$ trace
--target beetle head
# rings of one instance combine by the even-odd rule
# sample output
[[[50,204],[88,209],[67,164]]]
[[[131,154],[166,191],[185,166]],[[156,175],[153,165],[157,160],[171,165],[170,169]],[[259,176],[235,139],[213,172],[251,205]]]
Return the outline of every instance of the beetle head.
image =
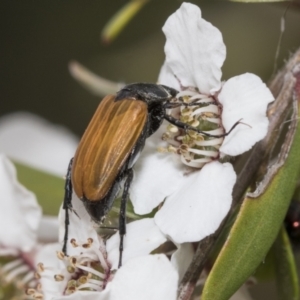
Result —
[[[118,92],[116,96],[116,101],[128,98],[133,99],[144,101],[150,106],[157,104],[160,104],[169,100],[175,97],[178,92],[174,89],[163,85],[144,83],[135,83],[133,84],[127,85]]]

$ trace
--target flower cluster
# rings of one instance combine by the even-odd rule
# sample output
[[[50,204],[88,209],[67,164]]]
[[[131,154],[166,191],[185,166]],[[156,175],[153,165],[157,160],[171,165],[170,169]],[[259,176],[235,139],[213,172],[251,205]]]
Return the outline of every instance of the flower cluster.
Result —
[[[176,299],[177,286],[192,258],[193,250],[189,242],[198,241],[216,231],[229,210],[232,202],[232,190],[236,180],[236,175],[232,165],[222,159],[226,156],[235,156],[247,151],[266,135],[268,124],[266,110],[273,97],[266,85],[256,75],[248,73],[231,78],[225,82],[221,81],[221,69],[227,52],[220,31],[202,18],[200,8],[184,2],[179,9],[169,17],[163,28],[167,40],[165,47],[166,59],[159,75],[159,82],[180,91],[176,98],[181,107],[170,111],[171,115],[185,123],[197,128],[198,132],[191,130],[185,131],[172,125],[165,124],[147,140],[145,148],[135,166],[135,175],[131,188],[130,195],[136,214],[147,214],[160,206],[154,217],[133,222],[128,225],[124,243],[123,266],[117,270],[119,251],[119,237],[118,232],[105,241],[97,232],[81,202],[74,195],[73,206],[77,214],[71,213],[67,257],[61,251],[61,243],[41,244],[37,236],[38,228],[42,226],[41,212],[33,195],[17,183],[14,169],[4,156],[0,156],[0,181],[6,188],[2,197],[6,200],[2,207],[0,235],[0,256],[10,255],[15,258],[1,269],[1,275],[7,279],[13,280],[23,274],[20,282],[28,287],[27,294],[36,299],[146,299]],[[172,255],[150,254],[169,239],[179,248]],[[59,241],[63,241],[65,222],[62,209],[56,226],[60,228]],[[21,226],[15,226],[16,220],[23,222]],[[8,235],[6,228],[13,228]],[[37,277],[41,285],[35,285]]]
[[[38,229],[43,225],[41,219],[41,210],[36,201],[35,196],[17,182],[14,167],[5,156],[0,155],[0,174],[1,182],[5,183],[3,192],[5,197],[1,204],[5,205],[5,210],[1,210],[1,223],[4,219],[0,232],[1,241],[0,248],[0,256],[10,257],[9,261],[0,268],[1,282],[14,283],[17,290],[26,290],[27,295],[35,299],[61,299],[68,295],[72,294],[69,299],[125,299],[129,296],[132,299],[175,299],[179,275],[183,275],[184,270],[179,267],[179,263],[192,249],[184,247],[173,254],[172,264],[164,254],[147,255],[152,251],[165,242],[166,238],[154,223],[153,219],[145,219],[129,224],[123,257],[124,265],[117,273],[119,239],[119,235],[115,234],[105,242],[98,234],[86,215],[80,213],[80,219],[76,214],[71,214],[71,223],[68,256],[64,256],[61,250],[61,242],[43,244],[38,241]],[[61,223],[60,232],[63,237],[64,223],[64,211],[61,210],[59,219]],[[82,204],[78,199],[73,202],[78,213]],[[149,283],[159,287],[148,292]],[[49,225],[47,230],[41,234],[45,235],[49,230]],[[23,224],[16,227],[16,223]]]
[[[35,264],[33,257],[38,249],[37,244],[37,234],[39,225],[41,221],[41,210],[37,203],[35,196],[18,182],[16,176],[16,171],[12,163],[2,154],[0,154],[0,176],[1,188],[1,213],[0,217],[1,222],[0,231],[0,257],[7,257],[6,265],[0,266],[0,279],[3,284],[14,284],[16,288],[23,289],[27,286],[33,286],[37,283],[34,276]]]
[[[168,258],[163,254],[149,255],[149,253],[167,240],[154,223],[153,219],[145,219],[133,222],[128,225],[125,247],[123,255],[123,267],[117,271],[119,255],[119,234],[117,233],[105,241],[99,236],[89,219],[83,214],[77,215],[71,214],[70,238],[68,245],[68,257],[61,252],[61,243],[51,244],[43,248],[36,257],[36,261],[39,262],[38,275],[45,300],[49,299],[62,299],[68,294],[70,299],[129,299],[175,299],[179,272],[178,263],[172,265]],[[64,224],[64,212],[62,209],[60,214],[61,228],[61,236],[63,236]],[[41,293],[37,290],[31,288],[28,293],[35,297]],[[148,284],[161,287],[147,292]],[[80,212],[81,201],[75,201],[75,209]]]

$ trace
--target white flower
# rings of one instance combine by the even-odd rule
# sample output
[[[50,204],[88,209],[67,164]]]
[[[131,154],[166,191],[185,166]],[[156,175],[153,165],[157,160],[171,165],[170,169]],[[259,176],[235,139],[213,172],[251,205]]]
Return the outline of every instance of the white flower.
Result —
[[[0,171],[1,193],[1,212],[0,241],[0,245],[8,249],[18,249],[22,251],[31,251],[37,239],[37,230],[40,222],[41,214],[41,210],[36,201],[35,195],[22,186],[17,180],[15,167],[13,165],[3,154],[0,154]]]
[[[0,266],[0,274],[3,281],[7,284],[13,283],[17,288],[21,289],[31,284],[34,284],[34,255],[38,248],[37,240],[38,238],[38,231],[41,221],[41,209],[38,205],[34,194],[29,191],[17,181],[15,166],[2,154],[0,154],[0,176],[1,196],[0,201],[1,205],[0,216],[0,257],[7,257],[8,261],[4,264]]]
[[[109,300],[136,299],[176,299],[178,280],[177,264],[175,268],[164,254],[147,255],[167,240],[160,231],[152,219],[145,219],[128,224],[123,255],[123,264],[121,268],[117,269],[119,257],[119,234],[117,233],[107,240],[106,245],[102,239],[97,233],[89,219],[80,208],[83,204],[77,199],[73,199],[73,207],[79,214],[80,218],[72,212],[70,216],[70,227],[67,251],[69,256],[64,256],[61,251],[61,244],[47,245],[39,254],[36,260],[39,264],[39,274],[41,278],[42,291],[44,299],[105,299]],[[64,233],[64,213],[62,209],[60,213],[61,227],[61,239]],[[39,295],[39,291],[32,290],[32,296]]]
[[[60,177],[65,176],[68,164],[71,158],[74,154],[79,140],[68,130],[61,126],[52,124],[34,114],[22,112],[16,112],[0,118],[0,152],[4,153],[9,157],[13,159],[49,173],[60,176]]]
[[[0,181],[3,185],[2,209],[0,213],[0,256],[8,256],[12,259],[0,268],[0,276],[8,283],[16,283],[20,294],[26,290],[27,296],[36,299],[90,299],[150,299],[176,299],[178,281],[183,275],[192,257],[192,249],[191,245],[180,246],[172,258],[172,264],[164,254],[147,255],[165,242],[166,238],[155,224],[153,219],[145,219],[129,224],[124,242],[123,265],[121,269],[117,270],[119,255],[119,234],[117,233],[107,240],[106,246],[96,232],[82,203],[77,198],[73,199],[73,206],[80,218],[71,212],[71,223],[69,230],[68,257],[64,257],[61,252],[62,243],[49,244],[57,234],[52,235],[57,227],[58,222],[49,217],[41,219],[41,211],[36,202],[35,196],[17,182],[15,168],[4,156],[0,155]],[[28,154],[35,153],[37,147],[39,151],[44,152],[41,147],[46,147],[45,151],[49,154],[61,139],[61,134],[55,127],[47,125],[35,116],[25,114],[17,114],[15,118],[6,118],[1,120],[0,138],[6,139],[11,146],[23,138],[19,133],[23,131],[25,140],[28,133],[34,142],[34,137],[45,135],[49,137],[40,145],[33,143],[26,144]],[[23,155],[21,146],[16,147],[13,157],[41,168],[49,169],[47,164],[49,160],[43,162],[42,153],[38,155]],[[60,224],[60,241],[64,238],[64,211],[61,209]],[[52,163],[57,173],[61,173],[57,165]],[[7,152],[15,147],[6,146]],[[41,285],[36,283],[39,274]],[[71,139],[65,138],[67,146]],[[61,143],[61,148],[67,148]],[[59,255],[59,260],[56,254],[57,250]],[[13,137],[10,141],[7,136]]]
[[[198,126],[201,130],[213,135],[221,135],[217,138],[198,134],[194,132],[183,133],[174,126],[169,126],[163,138],[169,141],[170,146],[166,148],[166,142],[161,139],[166,128],[162,128],[147,140],[145,148],[135,167],[136,174],[131,189],[131,197],[136,214],[147,214],[165,200],[161,209],[155,214],[155,221],[161,230],[177,243],[198,241],[216,231],[229,210],[232,202],[232,190],[236,180],[236,175],[231,163],[222,163],[218,160],[227,155],[233,156],[238,155],[248,150],[266,135],[268,124],[266,113],[267,104],[274,100],[269,90],[259,77],[248,73],[234,77],[222,84],[221,79],[221,67],[225,59],[226,51],[220,31],[202,18],[200,9],[195,5],[183,3],[179,10],[169,17],[163,29],[167,39],[165,46],[166,59],[159,76],[159,82],[182,91],[177,96],[182,102],[189,103],[195,101],[195,107],[182,104],[180,111],[172,110],[172,115],[193,126]],[[156,152],[157,147],[166,149],[180,154],[180,160],[174,155]],[[202,168],[201,171],[187,169],[182,163],[195,168]],[[225,138],[220,137],[235,126]]]
[[[3,284],[12,284],[15,288],[15,295],[24,293],[26,289],[34,288],[37,283],[35,276],[36,267],[35,258],[47,243],[58,241],[58,217],[42,216],[42,211],[36,200],[36,196],[18,182],[15,166],[0,152],[0,178],[1,196],[0,201],[1,205],[0,216],[0,258],[4,257],[0,269],[0,276]],[[20,162],[60,175],[65,174],[70,156],[75,151],[77,142],[73,136],[60,126],[54,126],[37,116],[27,113],[15,113],[0,118],[0,151]]]

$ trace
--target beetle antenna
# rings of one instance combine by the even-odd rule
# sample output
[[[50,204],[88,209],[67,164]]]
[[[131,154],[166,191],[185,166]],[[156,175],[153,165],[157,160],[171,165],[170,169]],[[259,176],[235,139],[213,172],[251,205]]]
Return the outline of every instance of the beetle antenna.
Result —
[[[171,102],[173,103],[168,102],[164,105],[165,109],[171,109],[176,108],[182,106],[186,107],[195,106],[199,106],[199,103],[197,103],[198,99],[196,99],[191,102],[187,103],[186,103],[180,100],[179,101],[181,102]],[[202,102],[201,105],[206,105],[215,104],[215,101],[210,101],[206,102]]]
[[[199,133],[208,137],[219,138],[224,137],[230,134],[235,127],[240,124],[242,124],[252,127],[249,125],[241,122],[242,119],[238,120],[231,128],[229,131],[223,134],[218,135],[210,134],[204,131],[198,129],[175,118],[165,113],[164,117],[167,121],[176,126],[185,130],[190,130]]]

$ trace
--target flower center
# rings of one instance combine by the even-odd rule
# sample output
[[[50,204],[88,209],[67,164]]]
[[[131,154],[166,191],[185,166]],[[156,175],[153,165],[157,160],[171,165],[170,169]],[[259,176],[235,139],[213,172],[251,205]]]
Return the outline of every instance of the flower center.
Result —
[[[100,248],[98,243],[94,243],[92,238],[88,238],[87,242],[83,243],[78,243],[75,239],[71,239],[71,243],[74,248],[77,248],[75,252],[79,254],[70,256],[66,256],[60,251],[56,252],[57,262],[57,267],[47,266],[47,263],[39,263],[37,270],[37,277],[41,278],[41,284],[42,282],[41,290],[47,294],[47,286],[53,286],[53,284],[46,283],[46,280],[53,280],[57,286],[57,290],[63,291],[63,295],[68,295],[76,292],[77,291],[102,291],[105,287],[108,281],[112,280],[113,276],[110,269],[110,266],[107,260],[107,256],[104,243],[101,239],[100,244]],[[32,290],[31,293],[38,292]]]
[[[221,135],[225,133],[221,119],[222,106],[214,97],[201,94],[197,92],[187,90],[179,93],[177,96],[178,101],[183,103],[180,107],[172,110],[171,115],[179,120],[200,130],[204,133],[199,133],[195,131],[189,130],[186,131],[173,125],[168,125],[167,129],[162,138],[169,143],[168,148],[163,148],[157,149],[161,152],[169,152],[179,154],[183,163],[191,167],[197,168],[201,168],[207,163],[219,158],[219,149],[224,139],[223,137],[219,138],[205,136],[204,132],[213,135]]]
[[[11,249],[6,252],[5,249],[1,249],[0,252],[1,259],[0,274],[0,285],[3,287],[10,285],[14,288],[16,295],[19,295],[23,300],[24,294],[24,290],[31,287],[36,286],[37,282],[35,276],[34,268],[30,257],[30,253],[27,254],[16,251],[11,250]]]

